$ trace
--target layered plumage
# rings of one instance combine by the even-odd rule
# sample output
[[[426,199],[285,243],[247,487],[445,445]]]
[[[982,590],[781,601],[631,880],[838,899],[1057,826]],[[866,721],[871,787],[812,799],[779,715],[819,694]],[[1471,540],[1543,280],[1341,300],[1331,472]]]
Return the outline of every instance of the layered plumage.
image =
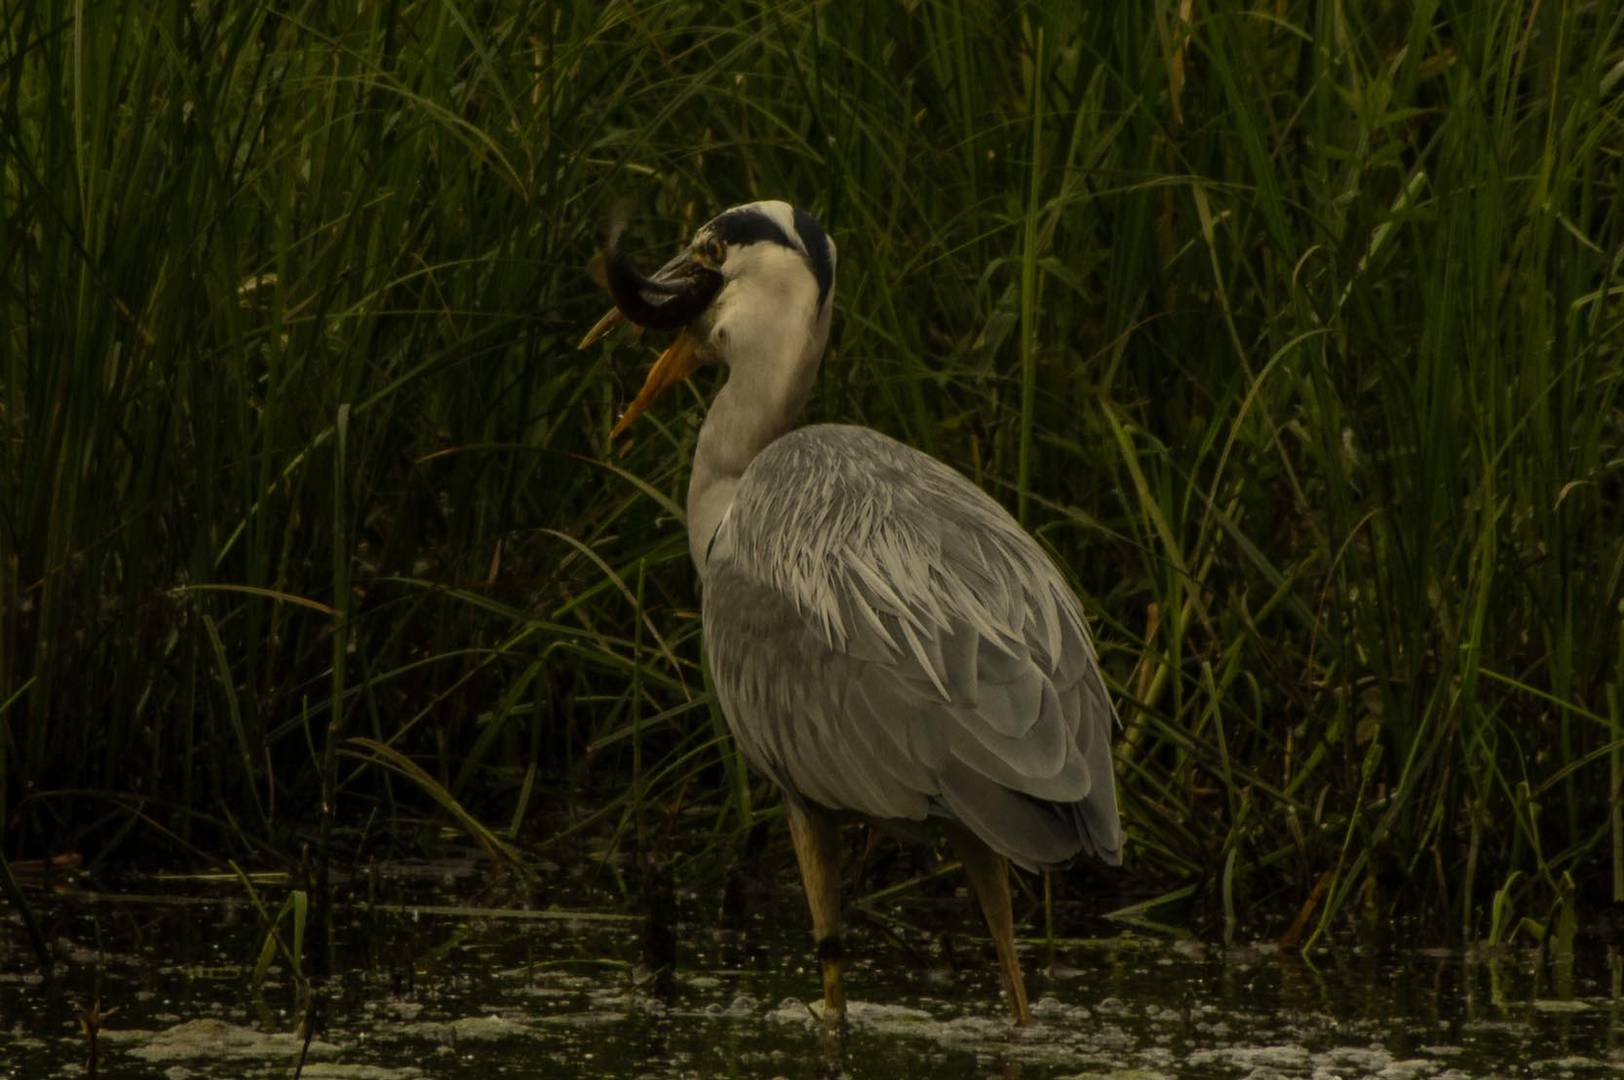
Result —
[[[1042,550],[995,501],[947,466],[875,431],[844,425],[814,425],[789,432],[755,456],[734,493],[732,507],[709,542],[703,600],[706,646],[723,710],[748,760],[795,796],[882,819],[956,818],[999,853],[1030,869],[1062,864],[1081,851],[1118,863],[1122,841],[1108,754],[1112,715],[1086,623],[1074,597]]]

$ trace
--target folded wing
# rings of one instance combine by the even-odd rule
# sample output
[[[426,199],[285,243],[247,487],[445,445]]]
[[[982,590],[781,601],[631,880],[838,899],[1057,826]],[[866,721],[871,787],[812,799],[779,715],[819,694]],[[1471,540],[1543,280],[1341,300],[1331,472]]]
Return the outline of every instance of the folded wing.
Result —
[[[1064,864],[1082,850],[1118,863],[1122,842],[1109,750],[1113,715],[1081,608],[1043,551],[996,502],[946,465],[869,429],[819,424],[784,435],[754,459],[712,544],[703,583],[706,647],[724,713],[747,758],[795,797],[884,819],[956,818],[1012,861],[1030,868]]]

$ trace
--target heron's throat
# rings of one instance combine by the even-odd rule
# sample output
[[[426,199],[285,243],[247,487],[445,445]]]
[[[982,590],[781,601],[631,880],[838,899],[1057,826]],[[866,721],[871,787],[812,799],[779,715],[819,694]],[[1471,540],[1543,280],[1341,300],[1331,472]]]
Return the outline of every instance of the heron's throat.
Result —
[[[793,427],[809,395],[817,367],[815,356],[808,362],[780,366],[764,365],[735,365],[711,406],[698,437],[688,495],[687,512],[691,555],[703,579],[712,540],[732,503],[737,488],[751,462],[765,448]]]

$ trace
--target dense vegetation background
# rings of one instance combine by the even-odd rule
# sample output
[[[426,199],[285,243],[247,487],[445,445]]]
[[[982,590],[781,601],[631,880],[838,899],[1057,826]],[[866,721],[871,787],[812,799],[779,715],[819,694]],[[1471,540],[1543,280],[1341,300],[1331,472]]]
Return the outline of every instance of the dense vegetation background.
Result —
[[[680,819],[703,827],[675,848],[679,877],[717,864],[775,802],[739,768],[707,693],[681,515],[686,462],[710,384],[668,398],[623,449],[606,437],[653,349],[629,337],[583,353],[572,345],[605,304],[585,272],[613,200],[633,197],[638,254],[649,263],[721,207],[782,196],[816,213],[840,243],[839,317],[812,415],[869,423],[943,457],[1018,510],[1073,577],[1097,623],[1124,720],[1118,755],[1133,881],[1293,935],[1353,914],[1427,913],[1453,935],[1494,938],[1624,894],[1624,397],[1624,223],[1617,198],[1624,141],[1624,7],[1596,2],[1005,4],[987,0],[847,4],[715,2],[20,3],[0,15],[0,854],[290,859],[324,826],[347,852],[395,851],[436,816],[525,849],[559,841],[559,810],[602,851]]]

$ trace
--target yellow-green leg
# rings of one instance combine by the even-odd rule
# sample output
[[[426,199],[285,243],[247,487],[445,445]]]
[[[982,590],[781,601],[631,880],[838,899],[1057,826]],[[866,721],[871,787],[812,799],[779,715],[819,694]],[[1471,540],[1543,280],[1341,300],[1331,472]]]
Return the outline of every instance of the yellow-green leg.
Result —
[[[1005,986],[1011,998],[1015,1026],[1027,1026],[1031,1021],[1023,977],[1015,947],[1008,865],[1006,860],[962,825],[955,823],[948,826],[949,838],[964,867],[972,889],[979,901],[994,943]]]
[[[841,971],[842,959],[840,884],[840,853],[838,829],[832,815],[814,807],[798,805],[792,801],[786,803],[788,820],[812,919],[814,937],[822,972],[822,983],[826,1018],[835,1023],[845,1019],[846,1003]]]

